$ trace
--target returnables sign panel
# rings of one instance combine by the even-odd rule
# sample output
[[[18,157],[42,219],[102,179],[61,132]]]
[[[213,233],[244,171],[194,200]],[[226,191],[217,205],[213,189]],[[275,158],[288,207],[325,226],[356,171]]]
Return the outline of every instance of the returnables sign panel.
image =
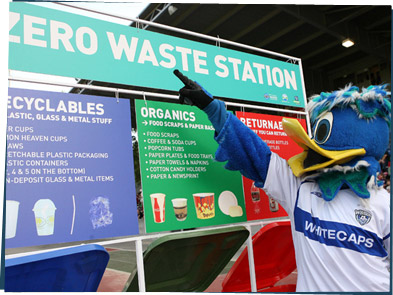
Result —
[[[270,149],[284,159],[288,160],[291,157],[303,151],[295,142],[291,140],[283,130],[282,123],[282,116],[278,116],[245,112],[236,112],[236,116],[247,126],[255,132],[260,138],[266,142]],[[253,181],[243,176],[243,181],[247,215],[248,220],[253,220],[273,218],[287,216],[286,212],[274,199],[267,196],[263,190],[255,186]],[[306,129],[306,123],[305,119],[298,119],[302,126]]]
[[[195,107],[177,104],[136,100],[135,104],[138,133],[141,174],[144,203],[146,232],[155,232],[233,223],[246,221],[246,215],[241,176],[239,172],[224,170],[224,164],[214,160],[214,155],[218,145],[214,139],[214,130],[205,113]]]
[[[90,240],[138,234],[139,229],[137,220],[131,130],[130,106],[128,100],[82,95],[10,88],[8,99],[6,190],[6,248],[10,248]]]

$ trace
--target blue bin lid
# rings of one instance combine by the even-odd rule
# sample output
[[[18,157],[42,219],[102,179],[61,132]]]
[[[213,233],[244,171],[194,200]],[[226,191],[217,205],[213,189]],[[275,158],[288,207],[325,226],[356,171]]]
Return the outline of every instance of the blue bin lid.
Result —
[[[105,248],[99,245],[84,245],[47,252],[9,259],[5,259],[5,292],[95,292],[97,289],[109,260],[109,255]]]

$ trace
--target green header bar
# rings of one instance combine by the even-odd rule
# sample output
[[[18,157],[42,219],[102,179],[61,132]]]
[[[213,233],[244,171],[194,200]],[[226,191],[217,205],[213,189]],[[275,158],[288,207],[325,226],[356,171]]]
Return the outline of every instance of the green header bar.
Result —
[[[86,79],[176,91],[182,87],[182,83],[171,73],[177,68],[190,78],[197,81],[215,96],[298,107],[304,107],[303,88],[301,72],[299,65],[210,45],[143,30],[57,10],[20,2],[11,2],[10,7],[9,66],[11,70],[16,70]]]

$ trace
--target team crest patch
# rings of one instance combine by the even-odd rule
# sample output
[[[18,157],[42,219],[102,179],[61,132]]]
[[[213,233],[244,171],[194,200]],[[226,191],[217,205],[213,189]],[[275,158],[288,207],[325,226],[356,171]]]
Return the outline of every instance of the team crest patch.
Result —
[[[359,224],[363,226],[369,223],[372,217],[372,216],[371,212],[366,210],[360,209],[355,209],[355,217]]]
[[[320,192],[315,191],[310,193],[320,198],[322,198],[322,193]]]

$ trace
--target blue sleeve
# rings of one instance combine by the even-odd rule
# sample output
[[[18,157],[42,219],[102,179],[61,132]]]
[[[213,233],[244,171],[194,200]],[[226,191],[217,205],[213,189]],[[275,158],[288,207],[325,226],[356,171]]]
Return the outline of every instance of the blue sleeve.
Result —
[[[224,102],[216,99],[214,99],[210,104],[203,109],[203,110],[207,115],[213,126],[216,131],[217,134],[221,131],[227,118],[227,113]]]
[[[227,111],[227,118],[217,135],[217,132],[215,138],[219,145],[215,155],[216,160],[222,162],[226,162],[225,169],[238,171],[246,177],[255,181],[258,187],[263,187],[267,174],[270,161],[271,151],[265,142],[249,128],[245,125],[231,113]]]

